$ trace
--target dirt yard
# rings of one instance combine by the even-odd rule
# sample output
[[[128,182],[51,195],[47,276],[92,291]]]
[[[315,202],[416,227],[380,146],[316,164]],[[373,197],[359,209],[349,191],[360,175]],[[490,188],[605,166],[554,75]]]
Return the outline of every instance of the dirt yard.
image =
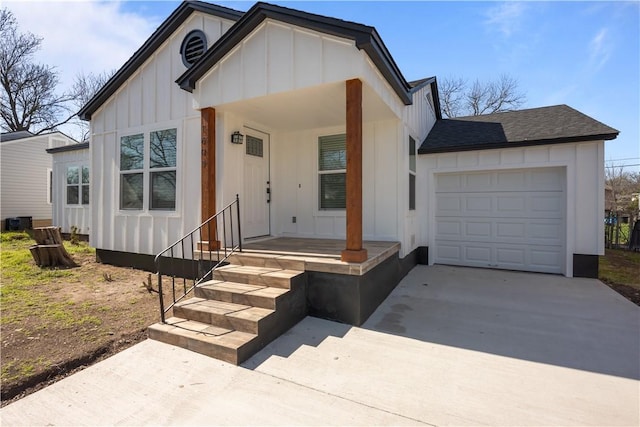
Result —
[[[43,387],[80,368],[117,352],[146,338],[146,327],[159,320],[158,298],[156,293],[149,293],[144,284],[148,279],[148,272],[96,263],[94,250],[82,242],[76,245],[65,242],[65,246],[79,267],[67,269],[39,269],[31,258],[28,247],[34,243],[26,233],[2,233],[0,307],[2,405]]]
[[[0,257],[0,310],[2,406],[48,385],[72,373],[124,349],[146,338],[146,327],[159,320],[158,298],[156,293],[149,293],[144,284],[148,282],[149,272],[95,263],[95,251],[85,243],[73,245],[66,241],[65,246],[79,266],[71,269],[39,269],[33,261],[27,247],[34,243],[26,233],[2,233]],[[607,250],[606,256],[600,257],[600,279],[630,300],[640,305],[640,253],[618,250]]]

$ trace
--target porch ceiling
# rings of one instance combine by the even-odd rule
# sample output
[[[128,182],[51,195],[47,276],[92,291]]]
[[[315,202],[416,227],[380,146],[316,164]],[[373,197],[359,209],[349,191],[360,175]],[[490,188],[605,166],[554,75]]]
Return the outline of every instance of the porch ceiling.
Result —
[[[345,82],[338,82],[329,84],[287,92],[279,93],[222,105],[214,107],[219,111],[229,112],[254,122],[262,124],[274,129],[288,131],[344,125],[346,120],[345,91]],[[394,113],[369,85],[363,84],[363,122],[367,122],[395,118]]]

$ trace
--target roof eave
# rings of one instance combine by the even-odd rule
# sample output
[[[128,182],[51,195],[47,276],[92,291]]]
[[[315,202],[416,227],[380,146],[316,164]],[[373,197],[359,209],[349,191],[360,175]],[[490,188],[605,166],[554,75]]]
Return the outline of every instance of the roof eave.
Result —
[[[183,1],[173,12],[156,30],[147,40],[129,59],[108,81],[94,96],[87,104],[80,109],[78,115],[82,120],[89,121],[93,113],[98,110],[137,69],[148,59],[151,54],[161,46],[164,42],[194,11],[198,11],[215,15],[230,20],[238,20],[243,14],[232,9],[196,1]]]
[[[433,154],[454,152],[471,151],[497,149],[512,148],[543,145],[550,145],[568,143],[613,140],[618,136],[619,132],[614,133],[577,136],[571,137],[544,139],[517,141],[498,143],[485,143],[470,145],[466,145],[439,147],[425,147],[426,140],[418,150],[418,154]]]
[[[46,152],[52,154],[63,152],[76,151],[89,148],[89,142],[85,142],[83,143],[79,143],[62,146],[53,148],[46,149]]]
[[[353,23],[264,3],[257,3],[207,51],[200,60],[178,78],[176,82],[181,88],[189,92],[195,90],[197,81],[202,77],[223,57],[263,21],[268,18],[280,21],[336,36],[354,40],[357,48],[366,52],[406,106],[411,104],[410,88],[374,28]]]

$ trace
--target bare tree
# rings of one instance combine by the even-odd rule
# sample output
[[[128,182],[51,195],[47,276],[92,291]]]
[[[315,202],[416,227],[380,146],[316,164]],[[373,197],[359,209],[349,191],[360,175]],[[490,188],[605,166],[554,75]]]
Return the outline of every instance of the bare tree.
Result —
[[[466,81],[462,78],[458,77],[453,77],[451,78],[446,78],[441,81],[439,85],[440,103],[441,101],[442,111],[446,117],[455,117],[460,116],[461,111],[463,111],[464,93],[466,85]]]
[[[517,79],[504,74],[495,81],[483,82],[477,79],[470,87],[466,80],[458,77],[452,78],[444,78],[440,84],[440,100],[445,117],[457,117],[465,115],[480,115],[515,110],[527,101],[525,95],[519,91]]]
[[[107,82],[115,73],[116,69],[110,71],[97,74],[90,73],[88,74],[80,73],[76,75],[73,87],[71,91],[73,99],[73,111],[77,112],[89,102],[94,96]],[[81,120],[76,116],[73,123],[78,127],[81,141],[87,140],[89,136],[89,124],[85,121]]]
[[[19,33],[18,25],[13,15],[8,9],[4,8],[0,12],[0,38],[2,42],[0,46],[0,84],[2,88],[0,95],[0,126],[3,130],[12,131],[29,131],[37,134],[52,130],[69,121],[76,114],[69,111],[67,103],[71,98],[70,94],[57,94],[56,90],[59,80],[54,68],[33,62],[33,55],[40,47],[42,39],[30,33]]]

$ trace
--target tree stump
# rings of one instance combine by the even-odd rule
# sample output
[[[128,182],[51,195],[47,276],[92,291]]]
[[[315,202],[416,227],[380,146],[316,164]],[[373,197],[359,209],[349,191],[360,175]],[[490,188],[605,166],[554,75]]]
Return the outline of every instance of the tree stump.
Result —
[[[66,250],[63,244],[62,238],[59,227],[42,227],[33,229],[34,238],[37,244],[29,248],[33,258],[37,265],[41,267],[53,267],[57,266],[72,267],[76,267],[77,265]]]

